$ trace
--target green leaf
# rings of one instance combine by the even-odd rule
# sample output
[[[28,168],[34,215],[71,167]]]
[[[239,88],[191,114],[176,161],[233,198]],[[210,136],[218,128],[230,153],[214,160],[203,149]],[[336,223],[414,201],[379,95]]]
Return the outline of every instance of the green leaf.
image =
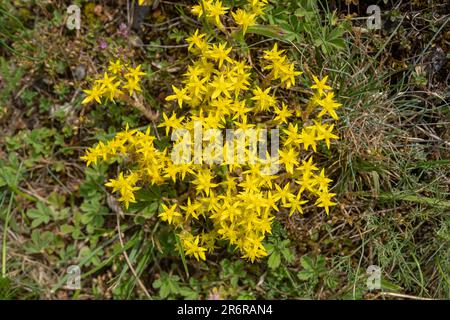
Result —
[[[31,219],[33,220],[31,226],[33,228],[35,228],[42,224],[42,223],[46,224],[49,222],[52,215],[52,210],[46,206],[41,202],[38,202],[36,207],[35,209],[31,209],[27,211],[27,216]]]
[[[65,200],[65,196],[57,193],[58,192],[51,192],[48,198],[49,203],[54,207],[57,208],[63,208],[64,206]]]
[[[49,251],[51,252],[54,246],[55,236],[52,232],[47,231],[43,232],[39,230],[35,229],[37,230],[33,230],[31,237],[31,241],[29,242],[25,245],[25,249],[30,253],[40,253],[45,251]]]
[[[180,239],[179,238],[179,237],[176,233],[175,236],[179,252],[180,252],[180,256],[182,261],[183,266],[187,276],[189,277],[189,273],[186,261],[184,250]]]
[[[326,266],[326,261],[324,257],[319,255],[320,256],[317,256],[315,264],[315,269],[318,274],[319,272],[319,274],[327,271]]]
[[[398,291],[402,290],[402,287],[385,279],[386,278],[381,278],[381,289],[391,291]]]
[[[181,289],[180,287],[179,294],[181,295],[186,299],[190,300],[194,300],[198,299],[198,293],[194,290],[190,288],[186,287],[182,287]]]
[[[75,228],[74,227],[74,226],[68,224],[64,224],[60,226],[60,232],[63,234],[68,234],[73,232]]]
[[[339,28],[336,28],[332,30],[328,36],[328,42],[336,48],[338,49],[342,49],[345,48],[345,42],[343,38],[344,30]]]
[[[159,294],[162,299],[169,297],[169,295],[174,294],[172,295],[180,294],[180,290],[179,283],[180,278],[178,276],[174,275],[170,275],[162,271],[160,279],[156,279],[153,283],[153,287],[157,289],[158,288],[160,289]]]
[[[273,252],[270,256],[268,260],[268,265],[271,269],[275,269],[280,266],[281,261],[281,257],[279,253],[280,252]]]
[[[315,277],[315,273],[312,271],[306,270],[305,270],[298,272],[298,274],[297,275],[300,280],[307,280],[311,279]]]
[[[9,166],[3,166],[0,171],[0,186],[4,186],[6,185],[15,190],[18,186],[18,182],[22,179],[21,174],[21,172],[17,169],[13,167]]]
[[[314,271],[314,263],[311,257],[305,255],[301,257],[300,262],[301,266],[306,270],[309,271]]]
[[[289,33],[287,31],[282,28],[278,26],[264,25],[259,25],[255,26],[252,26],[248,28],[247,33],[257,34],[260,35],[271,38],[275,38],[280,40],[285,38],[284,37]]]
[[[339,280],[336,276],[332,275],[327,277],[326,276],[325,281],[326,285],[331,289],[333,289],[337,288],[338,284],[339,284]]]

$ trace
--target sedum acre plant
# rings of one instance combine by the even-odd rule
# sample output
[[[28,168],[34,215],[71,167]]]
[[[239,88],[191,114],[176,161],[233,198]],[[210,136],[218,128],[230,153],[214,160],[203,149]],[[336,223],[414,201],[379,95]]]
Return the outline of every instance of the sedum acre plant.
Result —
[[[209,0],[193,6],[192,10],[211,30],[211,23],[227,36],[223,37],[211,31],[203,33],[198,29],[186,39],[192,62],[187,68],[181,84],[173,84],[173,93],[166,97],[167,105],[158,126],[173,139],[172,146],[162,149],[157,147],[156,140],[149,128],[145,131],[126,129],[107,142],[99,142],[95,147],[89,148],[82,158],[89,165],[102,161],[112,162],[127,158],[126,170],[106,183],[128,210],[130,203],[136,202],[136,191],[154,185],[166,185],[174,189],[181,183],[187,187],[177,198],[163,198],[157,217],[174,228],[180,238],[185,254],[204,261],[207,253],[212,253],[221,245],[228,243],[238,250],[242,257],[252,262],[267,255],[263,242],[267,234],[271,234],[271,223],[278,213],[285,212],[291,215],[303,212],[302,207],[307,203],[322,209],[328,214],[330,207],[336,204],[329,189],[331,181],[313,159],[319,145],[330,149],[331,141],[339,138],[333,132],[333,120],[339,119],[336,111],[341,105],[336,101],[332,89],[327,83],[327,76],[322,79],[312,75],[313,86],[302,91],[309,92],[308,103],[301,107],[291,107],[285,93],[297,85],[302,74],[276,42],[271,48],[251,57],[233,44],[235,34],[243,36],[262,14],[267,1],[248,0],[244,7],[235,9],[226,7],[219,1]],[[112,101],[114,96],[104,79],[96,84],[84,102],[88,102],[104,95]],[[125,79],[138,79],[140,69],[128,69]],[[133,86],[128,82],[130,94]],[[228,137],[224,143],[223,133]],[[266,151],[270,143],[271,152]],[[268,131],[271,139],[267,141]]]
[[[141,71],[141,65],[139,65],[135,68],[130,67],[128,64],[124,64],[119,58],[118,60],[109,62],[108,72],[105,72],[102,78],[95,80],[91,89],[82,90],[88,95],[82,102],[82,104],[86,104],[92,101],[96,101],[98,103],[102,103],[102,100],[115,102],[115,99],[123,97],[126,91],[131,97],[136,93],[143,91],[140,86],[141,77],[146,74]]]

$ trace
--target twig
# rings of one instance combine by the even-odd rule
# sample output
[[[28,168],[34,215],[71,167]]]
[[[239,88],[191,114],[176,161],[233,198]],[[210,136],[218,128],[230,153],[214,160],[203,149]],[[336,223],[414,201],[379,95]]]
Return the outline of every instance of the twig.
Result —
[[[418,300],[433,300],[433,299],[421,297],[404,294],[389,292],[381,292],[380,294],[383,296],[389,296],[401,298],[404,298]]]
[[[159,135],[155,121],[159,116],[159,112],[157,111],[156,113],[152,110],[148,108],[145,106],[142,98],[138,98],[136,94],[134,94],[135,107],[142,112],[151,123],[155,131],[155,134],[158,140],[162,140],[161,139]]]
[[[137,47],[152,47],[166,49],[177,48],[181,48],[188,47],[189,45],[189,44],[171,45],[166,45],[148,44],[144,44]]]
[[[419,126],[419,125],[415,127],[430,137],[438,141],[450,146],[450,142],[442,139],[442,138],[436,135],[431,132],[427,131],[423,129]]]
[[[177,18],[170,19],[165,21],[161,23],[157,23],[153,24],[143,22],[142,25],[149,27],[155,28],[163,26],[167,24],[169,24],[177,21],[183,19],[180,17],[175,17]]]

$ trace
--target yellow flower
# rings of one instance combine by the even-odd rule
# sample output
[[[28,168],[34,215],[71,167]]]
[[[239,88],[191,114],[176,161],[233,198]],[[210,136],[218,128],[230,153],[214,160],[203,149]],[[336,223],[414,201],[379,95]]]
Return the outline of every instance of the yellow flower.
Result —
[[[288,118],[292,116],[293,115],[293,111],[288,109],[284,102],[282,102],[282,109],[276,108],[274,112],[278,115],[273,119],[276,121],[281,124],[284,123],[288,124]]]
[[[104,90],[103,86],[96,84],[94,84],[93,88],[90,90],[83,90],[87,95],[87,96],[82,102],[82,104],[86,104],[94,100],[100,104],[101,104],[101,98],[104,92]]]
[[[278,49],[278,45],[276,42],[273,47],[270,51],[262,51],[266,54],[262,57],[265,59],[274,62],[272,61],[277,61],[281,59],[283,57],[281,56],[284,52],[284,50],[279,51]]]
[[[202,260],[206,260],[205,251],[208,251],[207,250],[199,245],[199,236],[197,236],[193,239],[186,239],[183,241],[183,245],[186,250],[186,255],[193,255],[197,261]]]
[[[211,49],[208,52],[208,56],[216,61],[218,61],[218,64],[219,68],[222,67],[224,61],[232,62],[232,59],[227,55],[231,52],[232,48],[233,47],[227,48],[226,47],[226,43],[221,43],[217,45],[213,44]]]
[[[281,81],[285,83],[287,89],[288,89],[293,85],[295,85],[295,77],[302,75],[303,73],[299,71],[295,71],[294,67],[295,68],[293,63],[291,63],[287,68],[283,69],[283,73],[281,77]]]
[[[231,109],[234,113],[234,115],[232,118],[233,120],[238,119],[244,119],[249,112],[253,109],[249,107],[245,107],[246,101],[244,100],[242,101],[233,101],[235,102],[231,105]]]
[[[109,100],[114,102],[114,99],[124,93],[118,88],[121,86],[121,82],[120,80],[116,82],[109,85],[105,88],[105,94]]]
[[[291,123],[289,123],[287,129],[283,129],[283,131],[287,136],[283,144],[285,146],[292,145],[290,144],[296,145],[301,142],[301,136],[298,132],[298,124],[294,125]]]
[[[109,64],[108,71],[112,72],[112,73],[117,75],[121,73],[123,68],[122,64],[119,58],[118,60],[117,58],[116,62],[110,61]]]
[[[165,100],[168,101],[177,100],[178,102],[179,107],[182,108],[182,105],[184,101],[190,101],[191,99],[192,98],[187,95],[187,90],[186,88],[180,89],[176,88],[173,84],[172,87],[172,88],[174,92],[174,95],[167,96]]]
[[[316,131],[314,127],[312,128],[303,128],[301,133],[299,137],[300,140],[303,144],[304,149],[308,151],[309,147],[310,145],[315,153],[317,150],[317,146],[316,141],[320,139],[316,136]]]
[[[102,157],[102,152],[97,147],[95,148],[88,148],[88,149],[84,156],[82,156],[79,158],[88,163],[85,165],[90,166],[91,164],[92,163],[97,164],[97,160]]]
[[[264,90],[262,90],[258,85],[254,91],[253,89],[253,94],[254,96],[250,99],[256,101],[257,101],[257,106],[261,111],[265,111],[269,109],[271,107],[275,105],[276,101],[274,97],[269,94],[271,88],[270,87]]]
[[[165,113],[163,113],[163,117],[164,121],[160,124],[159,123],[158,127],[166,127],[166,135],[168,135],[170,130],[173,129],[177,129],[182,128],[182,126],[181,122],[183,121],[184,117],[185,116],[183,116],[179,118],[177,116],[175,113],[172,113],[172,115],[169,119]]]
[[[231,83],[226,80],[225,79],[223,73],[219,76],[215,77],[215,78],[210,85],[214,90],[212,93],[212,99],[214,99],[223,94],[229,98],[231,97],[229,91],[232,85],[232,83]]]
[[[302,205],[308,202],[307,200],[301,200],[301,192],[298,192],[296,196],[291,196],[286,206],[291,209],[289,215],[291,216],[296,212],[303,213],[303,211],[301,205]]]
[[[100,84],[104,87],[106,88],[112,85],[113,85],[114,81],[116,78],[116,76],[110,77],[108,73],[105,72],[102,79],[96,80],[96,83]]]
[[[171,225],[176,217],[181,217],[182,215],[178,212],[176,211],[177,205],[175,204],[170,207],[171,208],[168,207],[164,204],[162,204],[163,212],[162,212],[157,216],[163,221],[167,221]]]
[[[214,20],[216,24],[219,28],[223,26],[220,20],[220,16],[226,14],[228,9],[227,7],[222,6],[222,1],[216,1],[209,5],[205,6],[207,11],[206,16]]]
[[[278,200],[281,200],[282,204],[285,205],[287,204],[288,199],[289,199],[291,194],[289,188],[290,190],[290,184],[289,182],[282,188],[277,184],[275,184],[275,187],[277,191],[275,194],[275,198]]]
[[[249,3],[253,12],[257,15],[259,15],[263,14],[264,7],[265,7],[268,1],[269,0],[248,0]]]
[[[302,174],[305,178],[305,176],[310,176],[313,171],[317,171],[318,169],[313,162],[313,156],[309,157],[308,161],[303,160],[302,163],[302,165],[297,168]]]
[[[213,177],[210,171],[206,169],[204,169],[195,174],[194,174],[197,178],[191,182],[195,185],[196,185],[197,192],[199,193],[203,191],[208,197],[209,194],[211,189],[216,187],[219,185],[210,181],[214,180],[213,179]]]
[[[124,89],[128,89],[130,97],[131,96],[132,96],[135,91],[137,92],[141,92],[142,90],[139,84],[139,81],[134,78],[130,78],[126,79],[128,80],[127,84],[123,86]]]
[[[239,9],[234,13],[233,11],[232,15],[237,25],[238,24],[242,28],[244,35],[249,27],[255,25],[255,22],[256,14],[249,13],[244,10],[240,9]]]
[[[103,78],[96,81],[96,83],[101,84],[103,87],[103,94],[107,96],[107,99],[114,102],[114,98],[118,96],[123,93],[119,88],[121,84],[120,80],[115,81],[116,77],[117,76],[110,77],[105,71]]]
[[[298,172],[302,174],[301,175],[300,179],[296,180],[295,182],[301,186],[300,191],[301,192],[306,189],[311,192],[315,192],[314,188],[319,181],[321,179],[317,179],[313,173],[313,171],[317,171],[318,169],[313,162],[313,160],[312,156],[307,160],[309,161],[302,161],[302,165],[297,168]]]
[[[113,192],[119,191],[122,196],[118,200],[124,203],[127,210],[130,202],[136,203],[134,192],[141,188],[135,186],[137,176],[132,173],[125,178],[123,175],[123,171],[119,175],[118,179],[111,179],[104,185],[113,188]]]
[[[318,117],[322,117],[325,113],[328,113],[333,119],[338,120],[338,116],[335,110],[341,106],[341,104],[334,101],[334,93],[332,92],[327,92],[325,98],[321,100],[318,100],[317,103],[323,108],[318,115]]]
[[[192,6],[191,11],[192,13],[196,15],[200,18],[204,13],[204,9],[207,10],[211,7],[212,3],[212,0],[200,0],[198,5],[196,5]]]
[[[253,263],[256,259],[261,258],[267,256],[267,252],[262,244],[260,239],[249,238],[248,237],[246,241],[243,245],[243,251],[246,253],[241,257],[248,259]]]
[[[128,209],[129,205],[129,203],[136,203],[135,197],[133,192],[132,191],[127,189],[126,191],[125,189],[123,193],[121,193],[121,197],[117,200],[124,203],[126,209]]]
[[[199,34],[199,30],[197,29],[190,37],[186,38],[186,42],[190,45],[188,45],[188,49],[190,50],[192,49],[194,45],[198,48],[203,51],[207,46],[207,44],[203,38],[205,37],[205,34]]]
[[[128,73],[125,74],[125,77],[128,78],[133,78],[136,80],[134,81],[139,81],[141,77],[142,76],[146,74],[146,73],[141,71],[141,65],[139,65],[135,68],[128,68]]]
[[[319,197],[315,203],[316,206],[325,208],[327,215],[329,214],[329,207],[332,206],[336,205],[336,203],[331,201],[332,197],[336,195],[333,193],[325,192],[325,191],[319,193]]]
[[[230,224],[223,222],[221,224],[220,222],[220,227],[217,232],[218,232],[218,234],[222,236],[223,239],[227,239],[230,243],[231,244],[236,244],[238,237],[236,230],[234,229],[234,225],[232,224],[228,225]]]
[[[326,144],[328,149],[330,149],[330,139],[339,139],[339,137],[338,136],[333,134],[332,131],[334,127],[334,124],[328,126],[325,124],[323,125],[315,121],[315,128],[316,126],[318,132],[320,133],[321,139],[325,140]]]
[[[192,96],[199,99],[203,94],[207,90],[205,85],[203,84],[206,82],[206,78],[200,79],[196,76],[195,77],[191,77],[188,84],[187,83],[187,87]]]
[[[198,212],[201,207],[202,207],[200,203],[191,203],[191,199],[189,198],[188,198],[186,206],[180,206],[181,209],[185,211],[185,219],[188,220],[190,216],[198,220]]]
[[[325,175],[324,169],[322,169],[319,175],[315,175],[314,178],[316,183],[314,184],[318,185],[318,188],[319,192],[322,191],[327,191],[328,189],[328,184],[333,181],[332,180],[327,178]]]
[[[213,253],[216,248],[215,244],[217,236],[218,235],[214,232],[210,232],[206,233],[202,232],[201,236],[201,240],[202,244],[207,250],[209,253]]]
[[[196,15],[200,18],[203,14],[203,9],[201,4],[197,4],[199,5],[193,5],[191,9],[191,12]]]
[[[315,84],[311,86],[311,89],[316,89],[321,97],[325,92],[324,90],[331,90],[332,88],[330,86],[326,85],[327,79],[328,81],[328,76],[326,76],[321,80],[320,80],[315,76],[313,76],[313,79]]]
[[[279,151],[280,157],[279,164],[284,164],[287,172],[293,174],[294,166],[298,165],[299,163],[297,160],[299,156],[298,152],[294,149],[290,148],[286,151],[281,150]]]

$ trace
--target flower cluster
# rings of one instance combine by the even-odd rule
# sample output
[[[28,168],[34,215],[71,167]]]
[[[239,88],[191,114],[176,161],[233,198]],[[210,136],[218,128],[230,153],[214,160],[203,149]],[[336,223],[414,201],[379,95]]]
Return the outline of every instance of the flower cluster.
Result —
[[[81,157],[88,165],[97,164],[98,160],[108,161],[116,157],[127,155],[136,160],[138,169],[130,172],[124,176],[123,172],[120,173],[117,179],[110,179],[106,186],[111,187],[114,192],[119,192],[121,196],[118,200],[124,203],[125,207],[128,209],[130,203],[136,203],[134,192],[141,188],[135,185],[139,182],[148,182],[152,184],[160,184],[164,182],[164,168],[168,168],[166,164],[171,160],[166,156],[166,152],[162,152],[153,146],[154,137],[150,133],[149,129],[144,133],[137,130],[129,130],[128,125],[124,131],[117,133],[115,137],[106,143],[100,142],[94,147],[88,149],[85,155]]]
[[[83,90],[87,96],[82,102],[82,104],[86,104],[95,101],[100,104],[102,103],[102,99],[113,102],[125,94],[124,92],[128,93],[131,97],[136,92],[142,91],[140,86],[141,78],[145,73],[141,71],[141,65],[139,65],[135,68],[130,67],[128,64],[124,63],[119,59],[115,61],[109,61],[109,66],[106,73],[104,72],[103,77],[94,81],[92,88],[90,89]]]
[[[257,17],[262,14],[268,0],[249,0],[243,9],[239,8],[234,12],[230,12],[237,26],[242,28],[243,33],[245,34],[248,28],[256,24]],[[229,8],[223,5],[222,1],[206,0],[200,0],[199,4],[192,6],[192,13],[196,14],[200,18],[204,16],[210,21],[214,23],[219,29],[224,29],[222,22],[221,17],[227,14]]]
[[[183,181],[188,188],[178,199],[164,199],[159,212],[159,218],[176,229],[181,240],[185,254],[200,260],[206,260],[206,252],[213,253],[219,245],[229,243],[240,251],[243,258],[253,261],[267,255],[263,242],[267,234],[271,234],[271,224],[277,213],[303,213],[303,205],[307,203],[325,210],[328,215],[335,194],[328,189],[331,181],[313,160],[312,154],[323,148],[330,148],[331,141],[339,138],[333,133],[334,125],[330,121],[338,119],[336,111],[341,105],[336,101],[331,87],[327,85],[327,77],[320,79],[314,75],[307,104],[303,106],[295,105],[281,94],[296,85],[301,74],[276,43],[271,50],[264,51],[251,60],[259,62],[260,67],[240,58],[239,51],[226,42],[212,42],[211,37],[196,30],[187,40],[194,59],[185,72],[181,86],[172,86],[173,94],[166,97],[166,101],[174,103],[175,110],[169,115],[165,112],[159,127],[164,128],[166,135],[172,134],[176,141],[172,147],[172,151],[179,145],[177,130],[195,131],[195,123],[201,122],[202,129],[235,129],[243,131],[253,129],[257,132],[263,129],[281,128],[281,144],[278,157],[268,152],[261,156],[252,149],[249,141],[244,140],[245,152],[248,161],[244,164],[234,161],[215,161],[217,157],[209,146],[221,137],[215,134],[203,135],[200,145],[205,147],[202,159],[184,159],[185,161],[173,161],[168,149],[160,150],[153,143],[155,139],[148,129],[145,133],[127,128],[113,139],[89,149],[83,158],[89,165],[101,159],[105,161],[121,157],[131,160],[134,166],[126,173],[120,173],[117,179],[111,179],[106,185],[120,193],[120,199],[128,209],[129,203],[136,202],[134,192],[147,185],[174,185]],[[228,8],[223,7],[221,1],[204,0],[192,8],[198,16],[213,20],[220,27],[222,19]],[[254,19],[261,13],[266,1],[249,0],[246,12],[239,8],[232,15],[244,32]],[[233,158],[235,151],[235,141],[227,142],[221,152]],[[266,168],[275,164],[283,168],[276,174],[267,174]],[[188,144],[188,148],[196,148],[195,144]]]

